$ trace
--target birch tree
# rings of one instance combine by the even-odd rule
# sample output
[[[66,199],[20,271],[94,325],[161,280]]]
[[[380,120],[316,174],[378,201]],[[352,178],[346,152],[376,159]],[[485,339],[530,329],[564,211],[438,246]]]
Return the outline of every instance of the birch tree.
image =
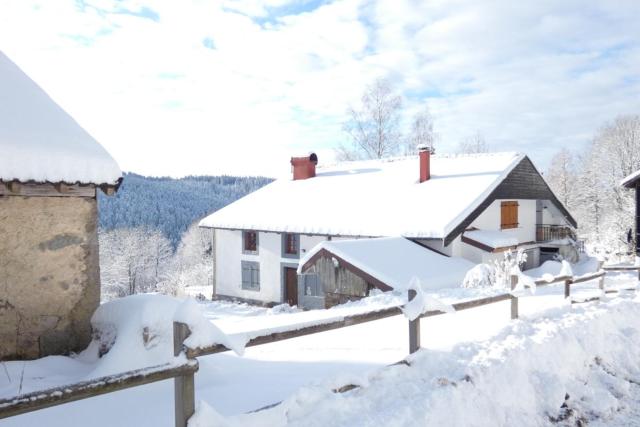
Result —
[[[434,129],[434,123],[433,118],[428,108],[426,107],[414,116],[410,133],[407,139],[405,154],[416,154],[419,145],[425,145],[430,148],[433,153],[434,149],[435,138]]]
[[[351,144],[338,146],[336,155],[339,160],[372,159],[377,159],[397,154],[401,148],[402,138],[399,126],[402,103],[402,98],[394,90],[389,80],[379,79],[367,88],[361,99],[361,104],[358,108],[352,107],[348,110],[350,118],[344,125],[344,129],[351,139]]]

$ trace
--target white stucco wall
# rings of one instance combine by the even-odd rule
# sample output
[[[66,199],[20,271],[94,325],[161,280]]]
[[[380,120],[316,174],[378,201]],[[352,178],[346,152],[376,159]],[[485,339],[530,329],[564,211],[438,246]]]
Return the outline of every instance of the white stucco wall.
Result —
[[[535,241],[536,227],[536,200],[517,200],[519,205],[518,210],[518,220],[519,224],[517,228],[502,230],[505,234],[516,237],[520,243]],[[484,230],[500,230],[501,214],[501,202],[506,200],[496,200],[469,226]]]
[[[244,254],[242,248],[242,230],[224,230],[218,229],[215,236],[216,262],[215,260],[216,294],[221,295],[266,302],[279,303],[283,302],[284,296],[282,273],[284,266],[297,267],[300,258],[282,257],[282,233],[266,232],[258,232],[258,254]],[[260,291],[242,289],[241,274],[241,261],[254,261],[260,263]],[[300,250],[301,256],[323,240],[327,240],[327,236],[316,236],[300,235]]]
[[[258,236],[258,254],[244,254],[242,248],[242,230],[216,230],[216,294],[268,302],[282,302],[282,294],[280,280],[280,255],[281,239],[278,233],[266,233],[260,232]],[[242,289],[241,263],[243,261],[255,261],[260,263],[260,291]]]

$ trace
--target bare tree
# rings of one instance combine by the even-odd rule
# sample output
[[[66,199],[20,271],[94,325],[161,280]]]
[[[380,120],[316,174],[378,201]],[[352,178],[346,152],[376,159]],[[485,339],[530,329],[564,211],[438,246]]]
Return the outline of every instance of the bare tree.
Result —
[[[551,164],[545,177],[548,183],[558,198],[568,209],[572,209],[575,204],[575,187],[577,179],[577,175],[573,159],[573,154],[565,148],[563,148],[555,154],[551,161]]]
[[[407,139],[406,154],[416,154],[418,146],[423,145],[428,146],[433,153],[434,149],[434,145],[435,139],[433,118],[427,106],[424,109],[415,115],[413,121],[411,131]]]
[[[468,137],[461,141],[458,147],[457,152],[461,154],[469,154],[486,153],[490,151],[489,147],[484,138],[482,134],[478,131],[472,136]]]
[[[387,157],[396,154],[399,150],[402,140],[399,126],[402,98],[394,91],[390,82],[385,79],[379,79],[367,88],[361,100],[361,107],[349,109],[350,119],[344,126],[345,131],[351,136],[351,146],[341,145],[337,150],[336,156],[340,160],[352,160],[362,158],[371,159]]]

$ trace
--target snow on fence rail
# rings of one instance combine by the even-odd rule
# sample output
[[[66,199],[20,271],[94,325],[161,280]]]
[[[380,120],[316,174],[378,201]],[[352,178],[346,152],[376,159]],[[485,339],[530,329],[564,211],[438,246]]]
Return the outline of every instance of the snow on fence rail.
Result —
[[[189,419],[195,412],[195,392],[194,375],[198,368],[197,357],[231,350],[222,344],[217,344],[205,347],[191,348],[183,344],[190,334],[189,328],[185,323],[174,322],[173,332],[174,344],[174,356],[179,357],[183,352],[187,360],[178,364],[170,364],[136,370],[83,382],[22,395],[13,398],[0,400],[0,419],[79,400],[164,380],[174,378],[175,427],[186,427]],[[399,305],[366,312],[327,319],[324,323],[309,325],[290,325],[292,328],[253,337],[246,343],[245,347],[266,344],[332,330],[386,318],[404,313]],[[548,281],[543,279],[534,281],[536,286],[547,286],[564,282],[564,298],[571,297],[571,285],[598,280],[598,287],[602,293],[617,292],[604,290],[604,278],[608,271],[638,271],[640,279],[640,266],[608,266],[597,272],[577,277],[573,276],[560,276]],[[511,276],[511,292],[452,304],[454,310],[459,311],[510,300],[511,319],[518,319],[518,295],[514,292],[518,283],[518,277]],[[409,352],[414,353],[420,349],[420,319],[445,314],[444,310],[428,310],[409,322]],[[409,290],[409,302],[416,297],[416,291]],[[346,385],[335,390],[339,392],[353,388]]]
[[[198,362],[194,360],[188,360],[181,364],[174,364],[170,363],[126,372],[120,374],[107,376],[77,383],[33,392],[6,399],[0,399],[0,419],[18,415],[37,410],[118,391],[155,382],[187,375],[193,375],[198,369]]]

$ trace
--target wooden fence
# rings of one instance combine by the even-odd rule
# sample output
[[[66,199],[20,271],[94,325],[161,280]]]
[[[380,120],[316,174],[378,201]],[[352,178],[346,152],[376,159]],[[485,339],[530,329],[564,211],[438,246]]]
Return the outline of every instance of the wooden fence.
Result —
[[[170,364],[147,368],[93,380],[31,393],[8,399],[0,400],[0,419],[125,389],[168,379],[174,378],[175,420],[175,427],[187,427],[188,419],[195,413],[195,392],[194,375],[198,369],[197,357],[230,351],[225,345],[218,344],[202,348],[189,348],[183,344],[190,332],[186,324],[175,322],[173,331],[174,337],[174,357],[184,353],[186,360],[179,364]],[[297,328],[294,324],[291,329],[259,336],[248,341],[247,347],[271,343],[360,324],[402,314],[401,307],[395,306],[374,311],[342,317],[335,321]],[[604,277],[608,271],[637,271],[640,276],[640,267],[613,266],[592,274],[578,277],[564,276],[556,277],[551,281],[539,280],[534,283],[540,287],[563,283],[565,299],[571,296],[571,285],[598,280],[598,288],[604,292]],[[474,308],[505,301],[510,301],[510,314],[512,319],[517,319],[519,297],[509,293],[497,295],[453,304],[453,308],[458,311]],[[409,352],[414,353],[420,349],[420,319],[445,314],[442,310],[426,311],[415,320],[409,322]],[[511,290],[515,289],[518,283],[517,276],[511,276]],[[409,291],[409,301],[415,297],[415,291]],[[348,390],[349,386],[336,389],[337,391]]]

